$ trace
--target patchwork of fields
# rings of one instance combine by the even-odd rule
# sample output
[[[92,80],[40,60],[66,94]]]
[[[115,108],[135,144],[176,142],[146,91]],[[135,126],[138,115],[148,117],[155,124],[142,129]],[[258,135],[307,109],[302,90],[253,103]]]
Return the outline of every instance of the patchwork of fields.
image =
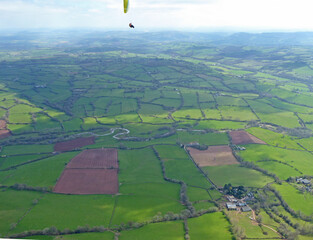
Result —
[[[301,239],[313,239],[313,132],[313,84],[307,73],[311,74],[313,49],[304,46],[291,48],[225,46],[206,43],[178,42],[155,43],[143,38],[139,44],[121,37],[114,40],[97,35],[96,40],[81,38],[69,45],[60,40],[54,41],[47,39],[30,43],[30,47],[24,49],[24,44],[4,48],[0,41],[0,237],[19,237],[35,239],[175,239],[283,239],[292,239],[297,235]],[[247,201],[253,211],[248,213],[226,211],[226,186],[230,184],[231,189],[244,189]],[[301,61],[301,67],[292,63]]]

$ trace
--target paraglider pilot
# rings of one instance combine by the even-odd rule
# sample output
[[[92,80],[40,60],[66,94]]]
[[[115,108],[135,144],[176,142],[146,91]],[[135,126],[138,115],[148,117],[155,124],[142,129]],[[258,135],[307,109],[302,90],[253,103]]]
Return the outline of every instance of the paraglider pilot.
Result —
[[[129,23],[129,27],[131,28],[135,28],[133,24],[131,23]]]

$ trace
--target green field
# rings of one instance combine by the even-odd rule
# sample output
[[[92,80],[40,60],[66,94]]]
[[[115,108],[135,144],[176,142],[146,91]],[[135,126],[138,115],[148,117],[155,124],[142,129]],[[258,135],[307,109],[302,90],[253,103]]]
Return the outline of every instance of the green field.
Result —
[[[175,222],[157,223],[148,225],[143,227],[139,229],[128,231],[122,232],[119,239],[124,240],[122,239],[129,240],[144,240],[148,239],[161,240],[183,240],[184,236],[183,223],[178,221],[179,222]]]
[[[266,129],[258,128],[250,128],[246,130],[248,132],[270,145],[282,148],[295,149],[302,150],[304,149],[297,144],[298,141],[290,137],[290,136],[274,132]]]
[[[197,240],[208,239],[232,239],[232,235],[229,230],[229,224],[225,217],[222,213],[219,212],[217,213],[206,214],[200,217],[188,220],[189,232],[190,238]]]
[[[245,146],[248,149],[239,153],[242,158],[246,161],[250,161],[258,165],[261,164],[262,168],[267,170],[275,174],[285,180],[289,176],[303,175],[304,174],[310,175],[310,172],[313,170],[311,162],[312,160],[312,155],[308,152],[304,151],[290,150],[272,147],[273,146],[259,145],[251,145],[253,144]],[[281,164],[285,164],[286,167],[277,167],[276,163]],[[275,161],[275,164],[271,163]]]
[[[75,229],[79,226],[83,226],[87,224],[91,226],[102,226],[107,227],[109,224],[115,202],[115,198],[111,196],[101,195],[73,195],[51,194],[45,194],[42,199],[40,199],[38,203],[23,219],[18,225],[14,232],[20,232],[29,229],[40,230],[50,226],[54,226],[61,230],[66,228]]]
[[[160,163],[150,148],[146,148],[141,150],[133,150],[119,151],[119,168],[120,166],[119,175],[119,183],[133,183],[156,182],[163,182],[163,176],[162,176]]]
[[[4,155],[20,155],[36,153],[38,154],[41,153],[50,153],[54,151],[53,149],[53,145],[14,145],[12,146],[7,146],[2,149],[1,154]]]
[[[183,154],[182,149],[178,147],[170,146],[172,147],[166,146],[155,146],[156,149],[160,154],[161,159],[164,161],[165,171],[166,176],[172,179],[183,181],[187,184],[193,186],[201,187],[205,188],[209,188],[211,185],[199,171],[194,164],[191,159],[189,159],[187,154]]]
[[[213,145],[223,145],[228,144],[228,139],[226,134],[224,133],[208,133],[190,132],[179,131],[177,134],[177,141],[178,141],[184,144],[195,142],[200,143],[198,144]]]
[[[311,215],[313,212],[313,197],[311,194],[307,193],[302,194],[302,193],[298,191],[295,187],[286,183],[281,184],[283,185],[274,185],[274,187],[280,194],[284,200],[292,209],[296,211],[300,211],[304,214],[307,215]]]
[[[113,240],[142,239],[189,239],[235,239],[236,229],[243,229],[247,239],[273,239],[281,236],[268,228],[251,222],[251,213],[229,212],[225,209],[226,191],[221,188],[229,183],[233,186],[243,186],[247,192],[247,204],[255,210],[256,215],[262,216],[263,223],[277,230],[281,223],[287,223],[289,230],[304,233],[313,223],[309,216],[313,215],[312,186],[303,186],[291,182],[300,177],[311,179],[313,170],[313,145],[312,60],[311,33],[285,33],[247,34],[164,32],[137,32],[66,31],[41,32],[2,33],[0,39],[0,237],[12,237],[25,231],[26,238],[54,240],[63,239],[109,239]],[[84,149],[118,148],[118,193],[111,195],[76,195],[54,194],[52,190],[69,161]],[[204,149],[208,146],[229,145],[240,163],[233,165],[211,166],[199,168],[185,151],[190,143],[196,148]],[[243,130],[266,142],[266,144],[244,144],[245,149],[231,143],[229,133],[233,130]],[[95,144],[83,146],[72,146],[73,150],[64,153],[53,150],[56,143],[93,136]],[[273,186],[296,214],[291,215],[282,206],[279,200],[267,186]],[[54,227],[65,233],[52,235],[46,231],[33,236],[31,231]],[[87,225],[89,229],[98,226],[106,228],[104,232],[83,232],[79,229]],[[223,157],[224,152],[218,152],[204,157]],[[309,236],[300,235],[298,239],[309,239]]]
[[[5,191],[1,190],[0,193],[1,200],[0,211],[0,231],[3,236],[7,234],[10,231],[11,225],[17,223],[20,218],[24,215],[27,210],[31,208],[33,200],[40,198],[42,194],[36,192],[24,191],[19,191],[7,190]]]
[[[250,169],[242,167],[236,164],[237,165],[212,166],[214,167],[203,167],[203,169],[208,175],[215,184],[222,187],[226,184],[230,183],[234,186],[240,186],[262,188],[268,183],[274,180],[255,170]]]
[[[78,154],[77,152],[73,153],[66,153],[46,158],[42,160],[25,165],[17,167],[16,169],[8,170],[9,171],[0,172],[0,180],[2,184],[8,185],[21,184],[23,183],[30,186],[49,187],[53,187],[61,174],[66,165],[74,156]]]

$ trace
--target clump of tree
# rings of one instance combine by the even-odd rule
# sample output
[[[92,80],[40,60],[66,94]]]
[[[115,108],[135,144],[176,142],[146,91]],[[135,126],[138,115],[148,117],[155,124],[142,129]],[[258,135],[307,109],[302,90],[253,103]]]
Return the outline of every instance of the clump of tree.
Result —
[[[246,230],[237,224],[232,224],[231,229],[231,231],[234,235],[236,239],[236,240],[240,240],[245,238],[246,236],[245,231]]]
[[[189,144],[185,146],[190,147],[200,150],[207,150],[208,148],[208,146],[204,144],[198,144],[200,143],[196,144]]]
[[[103,226],[97,226],[91,227],[88,225],[84,225],[86,226],[78,226],[76,229],[72,230],[68,229],[60,230],[58,229],[54,226],[48,227],[41,230],[31,230],[25,231],[21,233],[11,235],[10,237],[13,238],[23,238],[31,236],[40,235],[64,235],[73,234],[84,233],[101,232],[108,231],[108,229]],[[16,227],[16,225],[15,223],[10,225]]]
[[[277,132],[282,133],[286,133],[288,135],[294,136],[300,138],[307,138],[312,136],[312,134],[311,130],[304,128],[287,128],[280,126],[279,125],[276,129]]]
[[[188,223],[186,218],[184,221],[184,227],[185,235],[184,236],[185,240],[190,240],[189,229]]]
[[[25,184],[15,184],[9,187],[10,188],[16,190],[21,190],[34,191],[43,192],[47,192],[50,190],[46,187],[37,187],[29,186]]]
[[[233,186],[229,183],[224,185],[223,189],[226,194],[232,195],[237,198],[239,199],[245,197],[247,193],[247,190],[242,186],[235,187]]]
[[[287,224],[282,223],[277,229],[280,234],[287,240],[297,240],[299,235],[299,232],[297,231],[292,231],[289,229]]]
[[[279,200],[286,211],[288,212],[293,216],[297,218],[297,217],[307,222],[312,222],[313,220],[313,215],[309,216],[306,215],[300,211],[294,211],[284,200],[278,191],[272,187],[269,187],[269,188],[275,195]]]

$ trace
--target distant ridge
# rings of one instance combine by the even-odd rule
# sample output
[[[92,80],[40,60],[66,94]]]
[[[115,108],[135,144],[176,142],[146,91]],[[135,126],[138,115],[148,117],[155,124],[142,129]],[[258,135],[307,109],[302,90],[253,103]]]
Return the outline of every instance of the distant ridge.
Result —
[[[189,42],[202,43],[214,45],[258,46],[313,46],[313,32],[295,32],[285,33],[287,32],[249,33],[242,32],[234,33],[218,32],[214,33],[202,32],[185,32],[173,31],[151,32],[139,32],[117,31],[92,31],[80,30],[55,31],[20,32],[16,33],[0,33],[0,49],[14,48],[15,49],[28,49],[36,47],[59,46],[68,46],[76,44],[89,44],[91,45],[95,42],[108,44],[121,43],[134,44],[138,44],[150,42]],[[31,41],[36,39],[38,41]]]

